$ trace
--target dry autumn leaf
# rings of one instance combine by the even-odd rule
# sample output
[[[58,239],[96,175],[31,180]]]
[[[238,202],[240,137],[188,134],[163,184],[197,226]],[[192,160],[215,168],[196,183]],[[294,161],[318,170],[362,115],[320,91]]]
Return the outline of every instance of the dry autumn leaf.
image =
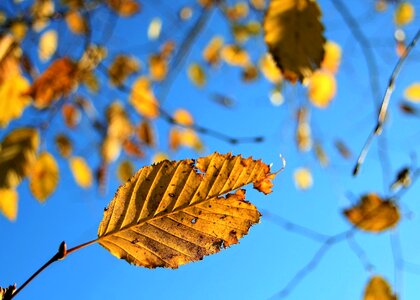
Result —
[[[312,0],[271,0],[265,16],[264,23],[265,41],[268,46],[269,50],[280,69],[282,70],[284,77],[293,83],[298,80],[302,81],[306,77],[310,76],[315,69],[319,68],[324,55],[324,48],[323,26],[320,21],[321,11],[316,1]]]
[[[202,259],[206,255],[218,252],[222,249],[238,242],[240,238],[248,233],[249,227],[259,221],[260,214],[255,206],[245,200],[245,190],[240,188],[252,182],[256,189],[266,194],[271,192],[272,180],[276,174],[270,174],[270,167],[260,161],[229,154],[223,155],[215,153],[209,156],[200,158],[196,161],[190,159],[179,161],[163,161],[155,165],[142,168],[125,184],[121,186],[106,210],[98,230],[98,237],[96,241],[117,257],[127,260],[129,263],[150,268],[163,267],[175,268],[186,263]]]
[[[150,85],[150,81],[145,77],[139,77],[135,82],[132,87],[130,98],[130,102],[137,111],[138,113],[147,118],[151,119],[156,118],[159,114],[159,105],[155,97]]]
[[[153,129],[152,124],[146,120],[143,120],[136,128],[136,133],[138,138],[145,144],[151,147],[154,147],[156,142],[155,133]]]
[[[248,54],[245,49],[242,48],[238,45],[227,45],[222,48],[221,52],[221,56],[225,62],[233,66],[237,66],[244,67],[249,64],[250,60],[250,58]]]
[[[405,89],[404,93],[404,97],[408,100],[414,102],[420,102],[420,82],[416,82],[414,83],[413,83]]]
[[[0,212],[7,218],[11,221],[12,221],[16,220],[18,211],[18,194],[15,189],[9,188],[0,188]]]
[[[71,156],[73,151],[73,147],[72,143],[68,137],[64,134],[58,134],[55,138],[55,144],[59,153],[62,157],[67,158]]]
[[[30,184],[30,189],[33,195],[38,201],[43,202],[54,192],[57,186],[59,179],[59,170],[57,162],[51,154],[47,152],[41,152],[38,156],[31,169],[31,172],[29,176]]]
[[[344,210],[344,214],[351,223],[358,228],[366,231],[375,232],[380,232],[395,226],[398,223],[400,216],[398,208],[395,203],[389,200],[383,200],[376,193],[371,193],[362,196],[359,203],[348,209]]]
[[[133,57],[125,55],[117,55],[114,59],[111,65],[108,70],[108,73],[111,84],[117,86],[121,86],[128,77],[134,73],[138,72],[140,68],[139,62]]]
[[[71,171],[76,182],[80,187],[84,188],[88,188],[92,185],[93,181],[93,176],[92,171],[88,164],[86,162],[82,157],[72,157],[69,159],[69,163]]]
[[[81,113],[78,107],[71,103],[67,103],[62,106],[61,112],[65,123],[69,128],[73,128],[77,126],[79,123],[81,119]]]
[[[364,298],[364,300],[397,300],[397,296],[393,293],[391,288],[389,284],[382,276],[376,275],[371,277],[365,289]]]
[[[87,23],[81,14],[81,13],[76,10],[70,10],[65,16],[65,20],[70,31],[74,33],[75,34],[80,35],[84,34],[88,32],[88,27]]]

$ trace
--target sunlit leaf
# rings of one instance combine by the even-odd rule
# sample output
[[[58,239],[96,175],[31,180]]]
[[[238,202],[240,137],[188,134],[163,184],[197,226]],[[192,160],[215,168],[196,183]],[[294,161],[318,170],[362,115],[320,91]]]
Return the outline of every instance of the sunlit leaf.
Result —
[[[63,134],[58,134],[55,138],[55,144],[60,155],[65,158],[69,158],[72,154],[73,150],[73,147],[72,143],[68,137],[69,136],[67,136]]]
[[[39,136],[38,131],[32,128],[17,128],[8,134],[0,144],[0,188],[10,188],[14,189],[21,181],[24,177],[28,175],[31,170],[32,165],[35,160],[36,155],[39,145]]]
[[[277,84],[281,82],[282,80],[282,75],[280,71],[277,67],[271,55],[272,54],[267,53],[266,54],[262,56],[259,62],[259,66],[261,71],[266,78],[273,83]]]
[[[313,74],[309,79],[308,93],[308,97],[311,103],[316,106],[320,108],[326,108],[334,97],[336,93],[336,82],[335,78],[331,73],[323,71],[317,70]]]
[[[0,188],[0,212],[7,218],[11,221],[12,221],[16,220],[17,216],[18,208],[18,194],[14,189],[8,188]]]
[[[174,127],[170,129],[169,134],[168,142],[169,144],[169,149],[173,150],[177,150],[179,147],[181,143],[181,130],[178,128]]]
[[[323,60],[322,61],[321,65],[322,69],[326,70],[334,74],[337,72],[341,61],[341,47],[336,43],[331,41],[327,41],[324,46],[325,51]]]
[[[140,68],[139,62],[133,57],[125,55],[117,55],[114,59],[111,65],[108,70],[108,74],[110,81],[113,85],[118,86],[122,85],[127,78],[132,74],[138,72]]]
[[[364,300],[397,300],[397,296],[393,293],[391,288],[389,284],[383,277],[378,275],[373,275],[370,279],[365,289],[364,298]]]
[[[130,95],[130,102],[137,111],[139,113],[143,116],[151,119],[156,118],[159,114],[159,105],[150,86],[149,80],[145,77],[139,77],[135,82],[132,87]]]
[[[200,139],[195,130],[188,128],[186,128],[180,131],[180,144],[187,147],[193,148],[195,151],[200,152],[204,150],[204,147]]]
[[[408,100],[414,102],[420,102],[420,82],[416,82],[414,83],[413,83],[405,89],[404,93],[404,97]]]
[[[23,22],[21,21],[16,21],[18,22],[13,22],[10,27],[10,32],[17,41],[20,41],[24,39],[26,35],[28,29],[27,25]]]
[[[298,189],[305,190],[306,190],[312,187],[313,183],[312,175],[309,169],[307,168],[299,168],[294,171],[294,177],[295,185]]]
[[[87,71],[79,72],[78,73],[78,78],[79,82],[85,85],[91,92],[96,93],[100,90],[100,85],[99,81],[97,77],[93,71],[85,70]]]
[[[149,57],[149,68],[150,78],[155,81],[161,81],[165,79],[167,75],[168,70],[168,66],[167,61],[162,55],[158,54],[154,54]]]
[[[121,141],[117,138],[113,136],[108,135],[103,141],[101,145],[101,157],[103,161],[107,164],[112,162],[116,160],[119,156],[121,152],[122,145]]]
[[[190,126],[194,124],[194,120],[190,112],[184,109],[177,109],[174,114],[173,117],[173,118],[177,124],[185,125],[186,126]]]
[[[30,183],[30,189],[33,195],[38,201],[43,202],[54,192],[57,186],[59,179],[59,170],[57,162],[51,154],[47,152],[41,152],[38,156],[31,169],[31,172],[29,177]]]
[[[398,4],[395,10],[394,15],[394,23],[398,26],[402,26],[406,25],[410,23],[414,20],[415,14],[415,9],[413,5],[410,2],[406,1],[402,1],[402,2]]]
[[[203,87],[206,83],[206,75],[202,67],[197,63],[193,63],[189,65],[188,70],[188,76],[191,81],[198,87]]]
[[[106,112],[106,116],[108,124],[107,132],[107,136],[114,138],[122,142],[128,138],[131,134],[133,130],[131,123],[121,103],[117,101],[114,101],[107,107]]]
[[[41,35],[39,42],[38,54],[41,61],[48,61],[56,51],[58,43],[58,35],[56,31],[54,30],[48,30]]]
[[[135,172],[134,167],[134,166],[131,161],[125,160],[121,162],[120,162],[117,168],[117,176],[119,180],[121,183],[125,183],[129,178],[133,176]]]
[[[152,124],[146,120],[143,120],[136,128],[137,137],[144,143],[149,146],[154,147],[156,142],[155,133],[152,127]]]
[[[67,103],[63,105],[61,110],[63,118],[65,123],[69,128],[73,128],[77,126],[79,123],[81,118],[81,114],[79,108],[73,104],[69,103]]]
[[[249,38],[254,37],[259,35],[261,30],[261,26],[259,22],[253,21],[251,21],[245,24],[234,23],[232,26],[232,32],[236,42],[241,43],[242,43],[246,42]]]
[[[363,230],[373,232],[380,232],[393,227],[398,223],[400,216],[399,210],[395,203],[389,200],[384,200],[374,193],[370,193],[362,196],[359,203],[350,208],[343,211],[348,220],[356,227]]]
[[[233,21],[237,21],[246,17],[247,17],[249,10],[248,4],[246,2],[241,1],[237,2],[233,5],[234,6],[229,7],[228,6],[225,12],[229,20]]]
[[[310,0],[271,0],[265,16],[264,23],[265,41],[268,46],[269,50],[277,64],[282,71],[285,78],[292,82],[301,81],[306,77],[310,76],[314,70],[320,66],[324,53],[324,48],[323,26],[320,21],[321,11],[316,1]]]
[[[203,51],[202,56],[205,61],[210,65],[214,66],[218,64],[220,62],[221,54],[221,50],[223,46],[224,42],[223,37],[219,36],[214,36],[210,41],[206,47]]]
[[[35,80],[30,89],[29,93],[34,100],[34,106],[40,109],[48,107],[54,101],[67,94],[72,90],[76,83],[75,77],[76,67],[72,60],[66,57],[58,59],[51,63],[49,67]]]
[[[244,49],[237,45],[228,45],[224,46],[221,53],[221,57],[222,57],[224,61],[231,65],[244,67],[249,63],[250,59],[248,54],[245,49]]]
[[[84,159],[85,158],[79,157],[72,157],[69,159],[69,163],[72,174],[76,182],[80,187],[84,188],[88,188],[92,185],[93,181],[93,176],[91,168],[89,166]]]
[[[129,263],[150,268],[163,267],[175,268],[191,261],[201,260],[203,256],[219,252],[221,249],[237,243],[240,238],[248,233],[249,227],[259,221],[260,214],[255,206],[245,200],[245,190],[239,188],[253,182],[255,188],[264,193],[270,193],[274,176],[270,172],[270,168],[259,160],[245,159],[240,156],[222,155],[216,153],[207,157],[199,158],[196,162],[190,159],[176,162],[164,161],[152,166],[142,168],[125,184],[120,188],[104,213],[104,217],[99,227],[97,242],[117,257],[127,260]]]
[[[21,76],[20,61],[22,56],[21,49],[17,46],[17,42],[12,35],[8,34],[9,35],[0,36],[0,85],[6,80],[15,76]]]
[[[31,100],[29,96],[25,95],[28,90],[30,86],[29,82],[24,77],[18,74],[8,78],[0,83],[0,127],[7,127],[10,121],[21,117],[22,114],[26,107],[30,104]]]
[[[70,10],[65,16],[65,20],[69,29],[75,34],[80,35],[87,33],[88,29],[88,27],[87,23],[81,14],[76,10]]]
[[[159,38],[161,32],[162,26],[162,20],[158,17],[154,18],[153,18],[150,23],[148,28],[147,35],[150,41],[151,40],[155,40]]]
[[[129,17],[139,12],[140,10],[140,4],[135,0],[106,0],[107,3],[110,7],[113,10],[119,15],[125,17]]]
[[[156,164],[165,160],[168,160],[169,159],[168,155],[162,152],[158,152],[154,154],[151,160],[153,164]]]
[[[55,10],[54,0],[35,0],[37,1],[33,1],[33,4],[31,8],[31,12],[33,20],[32,23],[32,28],[36,31],[38,32],[45,28],[49,23],[50,19],[53,14]]]

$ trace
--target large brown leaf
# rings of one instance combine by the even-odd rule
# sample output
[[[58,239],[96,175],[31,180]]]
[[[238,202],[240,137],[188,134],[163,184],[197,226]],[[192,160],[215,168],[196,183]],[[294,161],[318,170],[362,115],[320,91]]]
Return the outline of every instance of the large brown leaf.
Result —
[[[264,21],[265,41],[269,48],[269,50],[278,66],[282,71],[285,78],[292,82],[301,81],[312,74],[312,71],[319,67],[323,58],[325,38],[323,36],[323,26],[320,20],[320,8],[315,0],[271,0]]]
[[[249,183],[254,183],[254,188],[266,194],[271,192],[272,180],[275,175],[270,173],[270,167],[260,161],[229,154],[223,155],[216,153],[209,156],[200,158],[196,161],[190,159],[179,161],[163,161],[157,164],[140,169],[127,183],[120,187],[105,213],[98,231],[98,242],[115,256],[122,258],[133,264],[150,268],[161,267],[176,268],[180,265],[201,259],[206,255],[212,254],[227,246],[238,243],[239,238],[246,234],[251,226],[259,221],[260,214],[255,206],[245,200],[245,191],[240,188]]]

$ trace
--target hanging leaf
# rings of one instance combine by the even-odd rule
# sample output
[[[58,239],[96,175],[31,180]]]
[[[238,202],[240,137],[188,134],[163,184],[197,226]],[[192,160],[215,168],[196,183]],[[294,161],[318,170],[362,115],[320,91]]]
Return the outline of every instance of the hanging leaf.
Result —
[[[225,11],[227,18],[231,21],[237,21],[246,17],[247,17],[249,11],[249,7],[247,3],[242,1],[236,3],[232,6],[231,7],[227,7]]]
[[[204,149],[204,147],[200,139],[195,130],[194,130],[190,128],[184,128],[184,129],[180,131],[180,145],[181,145],[192,148],[196,151],[201,153]]]
[[[135,82],[132,87],[130,98],[130,102],[138,112],[143,116],[151,119],[156,118],[159,114],[159,105],[151,89],[149,80],[145,77],[139,77]]]
[[[41,60],[42,61],[48,61],[56,51],[57,50],[58,40],[58,36],[56,31],[54,30],[49,30],[42,34],[40,38],[39,43],[38,53]]]
[[[332,100],[336,93],[336,84],[335,77],[331,73],[323,71],[317,70],[311,75],[309,79],[308,94],[309,99],[312,104],[319,108],[326,108]]]
[[[22,114],[26,107],[30,104],[31,100],[29,96],[25,95],[28,90],[30,86],[28,81],[23,77],[19,73],[8,78],[0,83],[0,127],[7,127],[11,120],[20,118]]]
[[[134,166],[131,161],[125,160],[119,163],[117,170],[117,176],[121,183],[124,183],[129,180],[129,178],[133,176],[135,172],[134,167]]]
[[[317,142],[314,147],[315,151],[315,154],[321,166],[324,167],[328,166],[329,162],[329,159],[322,145],[322,144]]]
[[[112,137],[110,138],[115,138],[121,142],[121,143],[125,140],[131,135],[132,131],[132,125],[126,113],[122,104],[118,101],[114,101],[107,107],[106,114],[108,125],[107,132],[107,136]]]
[[[88,25],[87,23],[81,14],[76,10],[71,10],[65,15],[65,20],[70,31],[74,33],[74,34],[81,35],[86,34],[88,31]]]
[[[414,102],[420,102],[420,82],[416,82],[414,83],[413,83],[405,89],[404,93],[404,97],[408,100]]]
[[[140,4],[135,0],[107,0],[107,3],[112,10],[113,10],[119,15],[123,17],[129,17],[139,12],[140,10]]]
[[[138,142],[134,140],[126,139],[128,140],[125,140],[122,146],[123,146],[124,151],[127,155],[136,157],[137,158],[141,158],[145,155],[139,142]]]
[[[413,5],[410,2],[406,1],[402,1],[402,2],[398,4],[395,10],[394,15],[394,23],[398,26],[402,26],[406,25],[410,23],[414,20],[415,14],[415,9]]]
[[[389,284],[382,276],[376,275],[371,277],[365,289],[364,298],[364,300],[397,300],[397,296],[393,293],[391,288]]]
[[[254,182],[254,188],[266,194],[271,192],[272,180],[275,175],[270,173],[270,168],[259,160],[245,159],[240,156],[214,154],[201,158],[196,161],[188,159],[181,161],[163,161],[155,165],[142,168],[125,184],[119,188],[114,198],[104,213],[104,217],[99,227],[97,241],[118,258],[122,258],[133,264],[150,268],[163,267],[175,268],[186,263],[202,259],[206,255],[218,252],[222,249],[238,242],[240,238],[248,233],[249,227],[259,221],[260,214],[255,206],[245,200],[245,190],[239,188]]]
[[[71,156],[73,151],[73,148],[72,143],[68,137],[64,134],[57,134],[55,138],[55,144],[59,153],[62,157],[67,158]]]
[[[32,165],[35,160],[36,154],[39,144],[39,138],[38,131],[32,128],[18,128],[9,133],[0,144],[0,188],[10,188],[14,189],[21,181],[24,177],[28,175],[32,167]]]
[[[63,118],[65,123],[69,128],[73,128],[77,126],[79,123],[81,118],[81,114],[79,108],[73,104],[69,103],[67,103],[63,105],[61,110]]]
[[[223,46],[224,42],[223,37],[219,36],[214,36],[210,41],[206,47],[203,51],[202,56],[205,61],[210,65],[213,66],[217,65],[220,61],[221,55],[221,50]]]
[[[233,66],[237,66],[244,67],[248,64],[249,64],[250,59],[248,54],[245,49],[244,49],[237,45],[228,45],[224,46],[221,53],[221,57],[222,57],[224,61]]]
[[[154,141],[156,140],[154,131],[152,127],[152,124],[146,120],[144,120],[137,126],[136,130],[137,136],[142,142],[151,147],[154,147],[156,142]]]
[[[15,189],[9,188],[0,188],[0,212],[7,218],[11,221],[12,221],[16,220],[17,216],[18,208],[18,194]]]
[[[167,75],[168,71],[168,65],[167,61],[164,56],[163,56],[159,54],[154,54],[149,57],[149,66],[150,78],[155,81],[161,81],[165,79]]]
[[[266,6],[266,0],[250,0],[250,2],[251,6],[257,10],[264,10]]]
[[[139,71],[140,67],[139,62],[133,57],[125,55],[117,55],[114,59],[111,65],[108,70],[108,74],[111,84],[117,86],[121,86],[124,82],[130,75]]]
[[[206,84],[207,78],[206,80],[206,75],[202,67],[197,63],[193,63],[189,65],[188,70],[188,76],[191,81],[198,87],[202,87]]]
[[[322,69],[330,72],[334,75],[338,70],[341,60],[341,47],[337,44],[336,43],[331,41],[327,41],[324,46],[325,51],[323,60],[321,64]]]
[[[319,68],[324,54],[324,48],[323,26],[320,21],[321,11],[316,1],[312,0],[271,0],[265,16],[264,23],[265,41],[268,46],[269,50],[278,66],[282,71],[285,78],[293,83],[298,80],[302,81],[305,77],[309,77],[315,69]]]
[[[398,171],[398,172],[394,181],[391,185],[391,190],[395,190],[401,187],[407,188],[408,187],[411,185],[412,181],[410,168],[406,167],[405,167]]]
[[[267,53],[266,54],[262,56],[259,62],[259,66],[261,71],[266,78],[273,83],[276,84],[280,83],[283,79],[280,71],[277,67],[271,55],[272,54]]]
[[[313,183],[312,175],[309,169],[305,168],[299,168],[294,171],[294,177],[295,185],[298,189],[302,190],[306,190],[312,187]]]
[[[359,203],[343,212],[349,221],[358,228],[366,231],[375,232],[381,232],[395,226],[398,222],[400,217],[399,210],[395,203],[389,200],[384,200],[374,193],[370,193],[362,196]]]
[[[108,164],[115,161],[119,156],[121,152],[122,145],[121,141],[117,138],[111,136],[107,136],[103,141],[101,145],[101,150],[100,154],[102,159],[104,163]]]
[[[180,124],[186,126],[191,126],[194,124],[194,120],[192,116],[187,110],[183,109],[177,109],[174,114],[173,117],[174,121],[178,124]]]
[[[54,158],[50,153],[46,152],[41,152],[38,156],[31,169],[31,172],[29,177],[30,183],[30,189],[33,195],[38,201],[43,202],[54,192],[57,186],[59,179],[59,170],[58,165]]]
[[[71,157],[69,160],[70,168],[74,178],[76,182],[80,187],[84,188],[88,188],[92,185],[93,181],[93,177],[91,169],[84,159],[81,157]]]

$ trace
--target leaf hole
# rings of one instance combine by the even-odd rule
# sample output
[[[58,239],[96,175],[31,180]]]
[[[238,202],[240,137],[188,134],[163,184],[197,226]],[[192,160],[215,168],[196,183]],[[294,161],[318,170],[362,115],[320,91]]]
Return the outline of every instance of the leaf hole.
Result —
[[[191,221],[192,224],[195,224],[197,222],[197,218],[195,216]]]

